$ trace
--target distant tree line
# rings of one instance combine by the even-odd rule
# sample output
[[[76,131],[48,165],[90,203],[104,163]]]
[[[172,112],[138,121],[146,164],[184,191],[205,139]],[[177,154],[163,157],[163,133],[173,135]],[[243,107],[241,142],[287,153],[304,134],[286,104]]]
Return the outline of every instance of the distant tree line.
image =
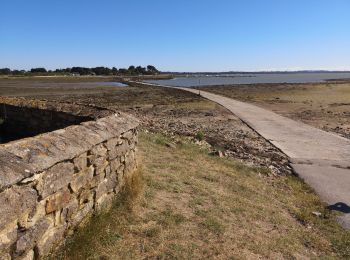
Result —
[[[156,67],[152,65],[148,65],[147,67],[137,66],[138,67],[133,66],[129,66],[129,68],[122,68],[118,69],[115,67],[111,68],[105,67],[97,67],[93,68],[81,67],[76,67],[61,69],[51,70],[47,70],[44,68],[33,68],[27,71],[25,70],[12,70],[8,68],[4,68],[0,69],[0,75],[12,75],[17,76],[24,75],[22,76],[29,75],[99,75],[97,76],[106,75],[131,75],[129,76],[138,75],[153,75],[161,73],[156,68]]]

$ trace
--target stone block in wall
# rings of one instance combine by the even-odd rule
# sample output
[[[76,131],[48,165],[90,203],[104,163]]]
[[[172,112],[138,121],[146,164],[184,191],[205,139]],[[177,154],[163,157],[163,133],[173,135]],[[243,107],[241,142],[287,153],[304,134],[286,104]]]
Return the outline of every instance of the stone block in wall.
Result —
[[[107,193],[107,179],[105,179],[100,183],[99,183],[96,189],[95,199],[96,201],[100,198],[105,194]]]
[[[74,214],[72,215],[71,220],[69,223],[70,226],[72,227],[76,227],[85,219],[86,219],[89,214],[92,214],[92,210],[94,205],[94,202],[92,201],[84,205],[84,207],[80,209]]]
[[[23,255],[26,251],[31,250],[39,240],[44,234],[49,227],[53,225],[52,220],[48,218],[44,218],[37,222],[38,223],[32,227],[25,231],[20,233],[16,245],[14,254],[16,255],[14,256],[19,256]]]
[[[48,229],[38,242],[36,246],[36,250],[39,258],[41,258],[49,254],[53,248],[55,248],[63,239],[65,231],[67,227],[66,225],[61,225],[63,226],[60,226]]]
[[[127,139],[125,140],[131,141],[133,139],[134,135],[134,134],[133,130],[131,130],[127,132],[122,135],[122,139]]]
[[[17,222],[16,220],[9,223],[7,223],[6,227],[2,228],[0,231],[0,259],[2,259],[1,255],[3,251],[4,252],[9,251],[10,246],[17,240],[17,235],[18,229]]]
[[[108,150],[108,154],[109,160],[115,159],[118,155],[119,157],[121,153],[119,151],[123,144],[123,140],[119,138],[115,138],[106,142],[106,146]]]
[[[26,227],[25,225],[21,225],[23,226],[21,227],[28,228],[34,225],[40,220],[44,217],[46,216],[46,200],[42,200],[38,202],[37,203],[35,209],[29,216],[28,221]]]
[[[3,260],[12,260],[11,257],[11,255],[9,253],[3,252],[0,251],[0,259]]]
[[[85,204],[90,202],[94,200],[94,191],[92,190],[86,189],[88,190],[83,190],[79,195],[79,203],[80,207],[84,206]]]
[[[105,171],[107,167],[109,164],[109,163],[106,159],[105,157],[101,157],[99,158],[98,159],[98,163],[95,164],[95,171],[96,175],[105,175]]]
[[[69,191],[67,187],[66,189],[59,191],[56,193],[47,198],[46,203],[46,213],[48,214],[61,209],[68,205],[71,197],[70,191]]]
[[[69,225],[72,222],[72,218],[76,215],[79,209],[79,203],[77,199],[76,198],[72,198],[70,202],[62,209],[61,213],[61,217],[62,221],[68,222]]]
[[[23,160],[12,154],[6,151],[0,151],[0,190],[3,190],[8,187],[18,182],[24,178],[29,177],[33,171],[32,167]]]
[[[105,179],[107,179],[106,186],[107,192],[109,192],[114,191],[117,186],[118,182],[117,172],[116,174],[116,172],[112,173]]]
[[[96,188],[105,178],[106,177],[102,174],[100,174],[95,176],[94,176],[90,182],[89,184],[89,188]]]
[[[110,164],[106,166],[105,171],[105,176],[108,177],[111,173],[111,168]]]
[[[92,179],[94,175],[94,168],[95,167],[91,166],[87,168],[85,168],[78,173],[77,173],[73,175],[73,179],[70,184],[70,186],[72,190],[74,193],[78,193],[80,189],[87,186],[88,184]]]
[[[123,140],[119,137],[115,137],[117,138],[112,138],[108,140],[107,141],[105,145],[108,151],[114,151],[116,147],[122,144],[123,142]]]
[[[73,159],[73,163],[76,171],[81,171],[86,168],[87,168],[87,154],[86,152]]]
[[[25,216],[27,216],[34,211],[37,201],[37,194],[35,190],[28,186],[15,186],[0,193],[0,231],[7,227],[9,223],[13,223],[13,221],[17,221],[21,219]]]
[[[63,188],[67,187],[70,182],[72,181],[74,172],[74,166],[72,163],[68,162],[61,162],[63,163],[59,163],[52,167],[48,170],[42,173],[42,178],[39,179],[36,187],[39,192],[40,196],[43,198],[45,198],[50,195]]]
[[[136,166],[136,160],[135,153],[132,149],[131,151],[129,151],[127,155],[125,157],[125,172],[128,173],[134,171]]]
[[[31,250],[27,252],[18,259],[20,260],[34,260],[34,256],[35,256],[34,250]]]
[[[91,149],[90,153],[91,155],[95,155],[97,157],[106,157],[107,152],[107,148],[101,143],[102,144],[97,145]]]
[[[130,150],[129,144],[126,142],[124,142],[122,143],[114,148],[114,149],[108,151],[108,155],[110,160],[114,159],[123,155],[129,150]]]
[[[122,164],[120,158],[115,158],[117,159],[114,159],[111,161],[110,162],[111,173],[116,173],[118,169]]]

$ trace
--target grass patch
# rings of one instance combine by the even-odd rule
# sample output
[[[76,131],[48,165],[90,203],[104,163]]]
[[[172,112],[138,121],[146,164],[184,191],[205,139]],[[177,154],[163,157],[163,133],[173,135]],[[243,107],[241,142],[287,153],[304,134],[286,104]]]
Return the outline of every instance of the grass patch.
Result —
[[[335,220],[336,216],[327,210],[310,188],[297,178],[292,176],[272,177],[264,169],[248,167],[229,159],[209,156],[208,152],[184,141],[181,145],[172,150],[164,145],[171,140],[159,134],[141,133],[139,147],[142,163],[143,185],[140,177],[130,182],[125,191],[118,199],[111,211],[93,217],[90,223],[81,229],[67,242],[66,246],[55,259],[175,259],[286,258],[350,258],[350,232],[344,231]],[[322,217],[313,216],[314,211],[322,212]],[[261,171],[267,174],[256,174]]]

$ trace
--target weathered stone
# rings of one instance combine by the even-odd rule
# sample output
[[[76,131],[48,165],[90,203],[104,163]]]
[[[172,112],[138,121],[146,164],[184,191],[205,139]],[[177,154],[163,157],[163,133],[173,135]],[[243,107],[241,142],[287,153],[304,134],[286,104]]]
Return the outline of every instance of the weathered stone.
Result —
[[[102,182],[97,186],[96,191],[95,199],[97,200],[106,193],[107,193],[107,179],[104,179],[103,182]]]
[[[106,186],[107,192],[110,192],[114,190],[117,186],[118,181],[117,176],[117,175],[115,172],[111,174],[107,177],[107,181]]]
[[[0,191],[11,186],[11,185],[15,184],[21,180],[32,175],[33,175],[33,170],[31,166],[23,160],[20,158],[10,153],[3,148],[0,151]]]
[[[27,228],[34,225],[45,216],[46,216],[46,200],[42,200],[38,202],[34,211],[29,215],[28,222],[26,228]]]
[[[52,249],[53,249],[61,243],[63,239],[65,230],[66,230],[66,225],[65,225],[57,227],[51,228],[48,230],[46,232],[43,236],[38,242],[36,246],[36,250],[39,258],[42,258],[50,253]]]
[[[88,165],[92,165],[97,168],[97,167],[101,167],[101,166],[105,165],[106,160],[107,160],[106,156],[104,157],[99,157],[96,155],[93,154],[88,156]]]
[[[113,150],[109,151],[109,158],[113,159],[114,158],[119,157],[126,154],[129,150],[129,146],[127,142],[123,142],[123,143],[115,148],[115,150]]]
[[[80,154],[87,151],[92,147],[105,141],[120,135],[122,133],[135,128],[139,125],[139,121],[132,116],[123,113],[119,113],[108,117],[99,119],[95,121],[86,122],[79,125],[72,126],[45,134],[39,136],[34,138],[19,140],[5,146],[6,151],[22,159],[26,163],[30,164],[33,168],[29,173],[24,177],[28,177],[32,174],[30,172],[39,172],[44,170],[57,163],[74,158]],[[8,174],[9,178],[4,178],[4,182],[7,186],[14,184],[19,179],[24,179],[20,177],[12,178],[13,174]],[[19,167],[19,169],[25,170],[25,167]],[[3,186],[0,182],[0,187]]]
[[[35,250],[35,257],[41,258],[51,251],[64,237],[68,229],[75,227],[88,217],[93,211],[112,204],[116,192],[124,181],[123,171],[126,154],[134,147],[135,133],[134,129],[139,123],[132,117],[120,113],[94,122],[87,122],[77,126],[72,126],[28,139],[16,141],[0,147],[0,211],[0,259],[11,256],[17,259],[33,259]],[[132,159],[128,155],[127,159],[132,165]]]
[[[87,169],[87,154],[86,152],[80,155],[76,158],[73,159],[73,163],[76,170],[77,171],[81,171],[85,169],[86,167]]]
[[[37,200],[37,194],[35,190],[27,186],[23,186],[19,187],[15,186],[0,193],[0,206],[1,204],[0,211],[0,230],[4,229],[10,223],[14,221],[18,221],[23,216],[34,211]]]
[[[125,160],[125,172],[127,173],[132,172],[135,168],[135,152],[133,151],[128,151],[130,152],[126,155]]]
[[[17,241],[15,251],[15,255],[18,256],[22,255],[25,252],[30,249],[32,249],[37,242],[43,235],[49,227],[53,224],[52,222],[49,218],[45,218],[41,220],[35,225],[21,234],[20,233],[19,238]]]
[[[104,148],[106,147],[102,144],[100,144],[96,146],[91,149],[90,154],[92,155],[96,155],[98,157],[105,157],[107,152],[107,148]]]
[[[87,218],[89,214],[92,214],[91,210],[92,211],[94,204],[92,201],[88,203],[81,209],[75,214],[72,217],[71,226],[76,227],[85,219]]]
[[[105,174],[105,170],[109,163],[109,162],[105,160],[106,159],[102,157],[100,158],[104,160],[101,160],[96,166],[95,171],[96,175],[100,175],[100,174],[104,175]]]
[[[133,139],[134,134],[132,130],[131,130],[127,132],[122,135],[122,138],[127,140],[130,141]]]
[[[119,178],[121,178],[124,172],[125,166],[123,163],[117,170],[118,179]]]
[[[57,210],[59,210],[66,206],[69,202],[71,197],[70,193],[68,189],[67,189],[60,191],[52,195],[47,199],[46,206],[46,213],[48,214]]]
[[[68,221],[70,223],[72,219],[73,216],[78,212],[79,208],[79,204],[78,200],[74,198],[75,199],[71,199],[71,200],[67,206],[63,209],[62,210],[61,215],[62,221]]]
[[[21,260],[34,260],[34,250],[30,250],[30,251],[26,253],[22,256],[17,259]]]
[[[83,190],[79,196],[79,204],[82,205],[88,203],[88,202],[93,201],[93,195],[94,195],[92,190]]]
[[[0,252],[0,260],[11,260],[11,255],[8,253],[4,252]]]
[[[93,166],[88,167],[90,168],[85,168],[85,169],[78,173],[73,175],[73,179],[70,185],[71,188],[74,193],[78,193],[81,188],[86,187],[86,185],[90,182],[93,177],[94,173],[94,169]]]
[[[114,151],[116,147],[117,146],[121,145],[123,142],[123,140],[119,137],[115,138],[114,138],[107,140],[107,141],[105,145],[109,152],[110,151]]]
[[[105,176],[108,177],[111,173],[111,166],[109,165],[107,165],[105,169]]]
[[[91,180],[89,184],[90,188],[94,188],[98,186],[105,178],[105,176],[101,174],[99,175],[94,176],[92,180]]]
[[[118,169],[122,164],[119,158],[117,158],[115,159],[110,162],[111,173],[116,173]]]
[[[68,185],[72,180],[73,179],[74,167],[72,163],[64,162],[56,165],[52,167],[48,170],[42,174],[42,178],[39,182],[37,186],[37,189],[42,198],[45,198],[50,195],[63,188],[68,187]]]
[[[17,237],[17,222],[15,221],[10,222],[12,223],[8,223],[8,225],[0,231],[0,254],[1,256],[1,252],[8,251],[8,248],[16,241]]]

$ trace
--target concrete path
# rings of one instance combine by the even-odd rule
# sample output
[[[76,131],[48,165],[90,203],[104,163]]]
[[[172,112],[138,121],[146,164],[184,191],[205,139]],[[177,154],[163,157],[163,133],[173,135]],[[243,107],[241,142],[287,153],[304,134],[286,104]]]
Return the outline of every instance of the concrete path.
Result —
[[[332,209],[345,213],[339,219],[342,225],[346,228],[350,229],[350,140],[332,133],[326,132],[300,122],[284,117],[273,112],[250,104],[200,90],[201,96],[225,107],[247,124],[253,129],[287,155],[290,159],[292,167],[297,174],[316,191],[323,200],[330,205]],[[177,88],[187,91],[198,94],[199,90],[187,88]]]

